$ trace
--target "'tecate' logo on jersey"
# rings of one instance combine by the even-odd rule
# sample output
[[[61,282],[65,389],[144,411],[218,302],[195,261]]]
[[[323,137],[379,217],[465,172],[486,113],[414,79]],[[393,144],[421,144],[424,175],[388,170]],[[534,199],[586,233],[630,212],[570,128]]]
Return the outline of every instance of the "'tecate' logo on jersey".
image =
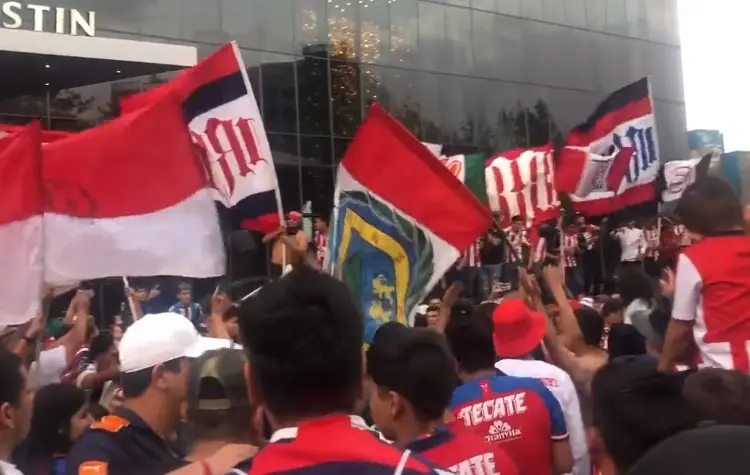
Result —
[[[461,462],[449,468],[454,474],[465,475],[500,475],[495,468],[494,453],[486,453],[484,454],[475,456]]]
[[[525,405],[525,400],[526,392],[520,392],[520,393],[508,395],[474,404],[462,408],[459,412],[457,418],[463,419],[465,426],[469,427],[484,423],[491,422],[509,416],[525,413],[527,409]]]

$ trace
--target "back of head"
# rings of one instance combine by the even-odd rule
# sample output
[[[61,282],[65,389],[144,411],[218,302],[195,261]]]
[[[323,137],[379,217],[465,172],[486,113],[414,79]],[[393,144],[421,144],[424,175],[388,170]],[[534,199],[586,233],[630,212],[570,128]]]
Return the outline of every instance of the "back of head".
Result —
[[[598,347],[601,341],[605,325],[604,320],[596,310],[582,305],[582,307],[574,311],[585,342],[587,346]]]
[[[657,445],[643,456],[626,475],[660,475],[669,474],[692,475],[746,475],[750,462],[750,453],[747,449],[750,444],[750,428],[744,427],[716,425],[685,431],[671,437]]]
[[[427,423],[442,419],[445,410],[448,406],[456,383],[455,363],[443,337],[437,332],[427,329],[401,327],[385,333],[382,329],[377,332],[367,352],[367,373],[379,388],[393,391],[405,398],[413,409],[415,418],[420,422]]]
[[[493,369],[496,355],[493,340],[493,322],[484,312],[493,310],[495,305],[488,305],[479,312],[459,319],[449,321],[444,332],[451,351],[455,357],[460,369],[463,373],[474,373],[480,371]]]
[[[643,335],[632,325],[624,324],[615,324],[610,327],[607,344],[610,360],[617,358],[632,356],[646,355],[646,341]]]
[[[239,310],[240,329],[250,363],[251,397],[260,399],[274,416],[284,418],[306,417],[352,410],[361,391],[362,373],[363,317],[345,284],[329,276],[307,267],[296,268],[282,279],[266,285],[255,295],[244,302]]]
[[[694,427],[698,419],[681,394],[686,375],[679,373],[669,374],[659,372],[654,364],[637,359],[625,359],[607,363],[595,375],[592,382],[593,424],[598,431],[610,457],[621,472],[625,471],[653,446],[678,432]]]
[[[702,420],[728,425],[741,425],[750,426],[750,377],[738,371],[710,368],[705,368],[689,376],[685,382],[684,395],[690,404],[696,411]]]
[[[740,200],[728,182],[721,178],[713,176],[708,176],[696,181],[686,189],[680,200],[676,211],[684,225],[688,230],[703,236],[711,236],[734,231],[742,230],[744,226],[743,208]]]
[[[220,440],[238,443],[248,443],[252,435],[249,422],[252,416],[244,373],[245,356],[241,349],[220,349],[206,352],[202,356],[191,361],[188,395],[188,420],[196,440]]]
[[[651,278],[641,269],[623,268],[618,274],[618,288],[623,305],[626,307],[634,301],[640,299],[649,302],[655,297],[656,293],[655,285]]]

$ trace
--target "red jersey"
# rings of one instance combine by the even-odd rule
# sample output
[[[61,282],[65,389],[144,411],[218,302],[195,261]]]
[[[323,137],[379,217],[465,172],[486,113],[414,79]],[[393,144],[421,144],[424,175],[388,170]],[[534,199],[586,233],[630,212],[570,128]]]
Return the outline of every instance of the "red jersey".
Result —
[[[552,393],[538,379],[506,376],[499,375],[466,383],[455,389],[451,404],[451,410],[457,421],[450,427],[457,431],[467,430],[483,438],[487,444],[504,449],[515,462],[522,475],[549,475],[553,474],[552,459],[552,441],[564,441],[569,437],[563,412],[559,403]]]
[[[694,322],[693,331],[702,366],[737,370],[750,375],[750,278],[750,237],[741,232],[736,235],[727,235],[707,238],[684,249],[678,259],[672,319]]]
[[[500,446],[488,447],[483,439],[466,431],[456,433],[447,429],[439,429],[429,436],[417,439],[405,447],[415,453],[419,453],[423,458],[439,467],[448,469],[454,473],[464,475],[519,475],[516,465],[506,452]]]

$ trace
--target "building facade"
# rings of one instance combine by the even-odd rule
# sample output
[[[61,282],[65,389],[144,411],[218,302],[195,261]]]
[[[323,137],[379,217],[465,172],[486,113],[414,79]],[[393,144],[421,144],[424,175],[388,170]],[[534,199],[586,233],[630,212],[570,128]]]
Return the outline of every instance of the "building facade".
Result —
[[[227,41],[236,40],[241,48],[262,111],[279,178],[285,209],[301,209],[309,201],[315,213],[328,213],[333,193],[335,169],[372,100],[381,103],[424,141],[446,144],[448,151],[498,150],[544,144],[583,120],[608,93],[643,76],[651,75],[656,109],[658,139],[663,160],[687,156],[686,125],[676,0],[127,0],[43,0],[51,9],[46,18],[33,17],[37,11],[23,10],[21,23],[0,19],[6,27],[67,31],[73,27],[55,18],[60,9],[76,9],[83,20],[90,19],[85,12],[95,12],[95,36],[194,46],[199,59]],[[118,114],[117,97],[165,82],[174,72],[143,75],[61,90],[51,87],[36,94],[0,99],[0,122],[22,123],[36,116],[53,129],[80,130]],[[237,258],[233,265],[238,275],[265,274],[264,258]],[[255,240],[238,238],[238,256],[245,250],[258,255]],[[88,33],[78,24],[79,35]]]

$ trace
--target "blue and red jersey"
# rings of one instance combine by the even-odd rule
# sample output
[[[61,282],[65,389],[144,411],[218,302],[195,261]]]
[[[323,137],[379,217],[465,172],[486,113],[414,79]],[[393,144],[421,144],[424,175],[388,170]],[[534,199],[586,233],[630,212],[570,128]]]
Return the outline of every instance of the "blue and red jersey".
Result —
[[[456,431],[467,430],[483,438],[486,443],[502,447],[515,462],[520,472],[525,475],[549,475],[553,473],[552,460],[552,442],[566,440],[569,436],[561,407],[553,395],[541,382],[535,379],[500,375],[468,382],[455,389],[451,403],[451,410],[456,420],[450,427]]]
[[[371,431],[356,427],[348,415],[333,415],[304,422],[297,427],[277,430],[266,444],[254,456],[248,473],[255,475],[273,474],[318,475],[348,473],[355,473],[359,475],[390,475],[397,473],[404,475],[428,475],[445,473],[434,468],[422,459],[408,451],[403,452],[394,446],[380,440]]]
[[[515,463],[501,446],[488,446],[483,439],[468,431],[461,431],[457,433],[448,429],[442,428],[427,436],[416,439],[407,445],[407,449],[419,454],[425,459],[436,466],[446,468],[455,473],[465,475],[489,475],[493,474],[510,475],[518,475],[519,473]]]

